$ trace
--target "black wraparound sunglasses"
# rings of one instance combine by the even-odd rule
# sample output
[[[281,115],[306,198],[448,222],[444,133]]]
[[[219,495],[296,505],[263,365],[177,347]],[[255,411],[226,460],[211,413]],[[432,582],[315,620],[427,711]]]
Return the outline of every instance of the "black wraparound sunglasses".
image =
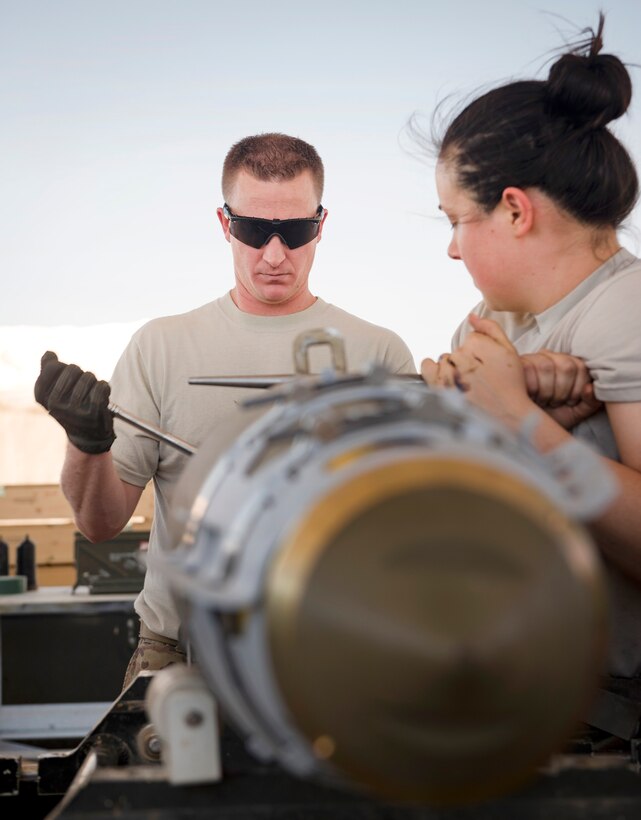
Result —
[[[273,236],[277,236],[292,250],[311,242],[318,234],[324,210],[320,204],[314,218],[302,218],[281,220],[277,219],[270,220],[253,217],[238,216],[232,213],[226,202],[223,207],[223,214],[230,222],[230,232],[232,236],[242,243],[258,249],[264,246]]]

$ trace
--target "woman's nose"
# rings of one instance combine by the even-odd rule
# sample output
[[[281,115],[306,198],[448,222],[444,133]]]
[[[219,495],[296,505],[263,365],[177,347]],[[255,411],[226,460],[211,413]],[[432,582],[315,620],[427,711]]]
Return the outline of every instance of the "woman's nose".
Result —
[[[447,252],[449,257],[456,260],[460,260],[461,259],[455,237],[453,235],[448,247]]]

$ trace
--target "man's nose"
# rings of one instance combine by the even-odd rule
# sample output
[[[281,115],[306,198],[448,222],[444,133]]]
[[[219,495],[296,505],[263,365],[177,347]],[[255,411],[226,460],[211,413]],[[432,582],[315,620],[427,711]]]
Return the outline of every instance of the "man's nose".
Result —
[[[272,267],[276,267],[282,263],[286,257],[286,246],[278,235],[274,235],[263,248],[263,259]]]
[[[447,250],[448,255],[451,259],[460,260],[461,258],[458,249],[455,237],[452,237]]]

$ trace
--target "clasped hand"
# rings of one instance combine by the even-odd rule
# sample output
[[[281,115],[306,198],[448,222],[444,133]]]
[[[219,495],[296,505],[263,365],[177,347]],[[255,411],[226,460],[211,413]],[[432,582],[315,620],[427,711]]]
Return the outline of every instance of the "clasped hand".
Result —
[[[473,314],[469,318],[474,330],[453,354],[443,354],[438,360],[424,359],[421,368],[422,376],[428,385],[439,387],[455,387],[465,392],[470,401],[511,426],[518,425],[532,410],[534,404],[542,408],[565,429],[570,429],[599,410],[603,405],[594,395],[592,381],[584,361],[570,355],[546,350],[520,356],[499,325],[492,320],[479,318]]]

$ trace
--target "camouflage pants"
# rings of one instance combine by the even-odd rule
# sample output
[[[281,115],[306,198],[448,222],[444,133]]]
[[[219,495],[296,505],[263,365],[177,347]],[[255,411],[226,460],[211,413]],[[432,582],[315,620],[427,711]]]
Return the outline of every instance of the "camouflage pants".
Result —
[[[178,641],[166,637],[152,632],[141,620],[138,645],[133,654],[127,668],[123,684],[123,691],[131,684],[140,671],[147,670],[158,670],[174,663],[186,663],[186,653],[178,645]]]

